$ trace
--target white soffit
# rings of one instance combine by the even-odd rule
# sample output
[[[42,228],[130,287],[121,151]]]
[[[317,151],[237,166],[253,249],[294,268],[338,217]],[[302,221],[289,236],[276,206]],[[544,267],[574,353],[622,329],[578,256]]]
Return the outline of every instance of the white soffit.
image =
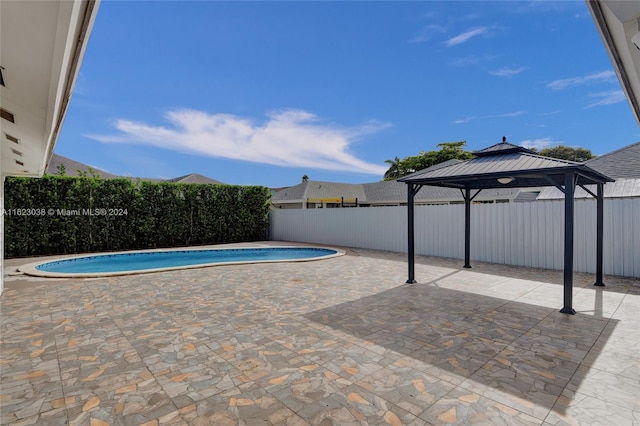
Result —
[[[640,46],[640,1],[604,0],[586,0],[588,6],[611,60],[638,123],[640,125],[640,50],[634,45],[632,38],[637,35],[637,42]]]
[[[1,169],[3,175],[42,176],[53,151],[67,108],[98,8],[99,0],[45,0],[41,1],[0,1],[0,64],[5,86],[0,86],[0,104],[4,114],[0,119]]]

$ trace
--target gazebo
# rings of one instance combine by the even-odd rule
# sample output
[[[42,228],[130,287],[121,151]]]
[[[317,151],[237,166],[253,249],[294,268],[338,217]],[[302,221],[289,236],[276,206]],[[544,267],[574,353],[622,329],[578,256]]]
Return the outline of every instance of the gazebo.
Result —
[[[408,194],[407,204],[408,216],[408,283],[415,283],[414,218],[414,197],[424,185],[454,188],[460,189],[465,204],[465,249],[464,268],[471,268],[470,259],[470,226],[471,202],[483,189],[500,188],[516,188],[554,186],[565,194],[564,234],[564,303],[560,313],[575,314],[572,304],[573,288],[574,228],[574,194],[576,186],[580,186],[597,200],[596,261],[596,286],[604,286],[603,277],[603,218],[604,204],[603,185],[612,179],[580,163],[541,156],[530,150],[510,143],[503,137],[502,142],[473,153],[475,158],[443,167],[424,169],[397,180],[407,184]],[[585,186],[595,184],[597,189],[595,194]]]

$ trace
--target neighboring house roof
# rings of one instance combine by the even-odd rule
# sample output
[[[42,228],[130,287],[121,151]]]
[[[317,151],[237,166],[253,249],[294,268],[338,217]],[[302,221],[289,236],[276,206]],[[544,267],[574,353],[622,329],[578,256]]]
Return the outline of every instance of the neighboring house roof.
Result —
[[[513,200],[513,202],[519,203],[524,202],[531,202],[536,201],[540,191],[531,192],[527,192],[521,191]]]
[[[358,204],[376,204],[381,205],[407,203],[407,191],[406,184],[396,181],[384,181],[362,184],[351,184],[314,181],[308,181],[273,193],[272,200],[273,204],[294,203],[303,203],[310,198],[332,198],[343,197],[347,199],[358,198]],[[415,197],[416,202],[441,202],[462,201],[463,197],[458,189],[424,186]],[[483,190],[474,200],[483,201],[501,199],[515,199],[522,190],[515,188]]]
[[[182,183],[208,184],[222,184],[222,182],[196,173],[192,173],[187,175],[168,180],[169,182]]]
[[[302,183],[294,186],[283,188],[272,194],[272,201],[295,201],[299,202],[305,199],[305,194],[307,181]]]
[[[364,184],[366,197],[363,201],[380,204],[387,202],[390,203],[406,203],[408,194],[406,184],[396,181],[384,181],[374,183]],[[414,199],[417,202],[439,202],[464,201],[461,192],[457,189],[430,186],[424,185],[416,195]],[[499,199],[514,199],[521,190],[516,188],[499,189],[484,190],[474,199],[477,201],[483,201]]]
[[[137,177],[125,176],[134,179],[138,179],[142,181],[154,183],[169,182],[165,179],[159,178],[153,178]]]
[[[54,153],[46,170],[46,174],[53,175],[59,175],[59,166],[64,166],[66,176],[77,176],[81,173],[85,173],[90,177],[92,174],[105,179],[119,178],[131,176],[119,176],[99,169]],[[217,180],[195,173],[190,174],[170,179],[152,178],[139,178],[139,179],[150,182],[194,183],[195,184],[224,184]]]
[[[617,181],[604,184],[604,198],[610,198],[633,197],[640,197],[640,141],[612,152],[597,157],[584,163],[590,168],[615,179]],[[551,200],[564,198],[564,194],[555,187],[548,187],[541,192],[537,199],[540,200]],[[578,186],[576,189],[575,198],[589,198],[592,196]],[[587,187],[590,191],[595,193],[596,189],[595,185],[588,185]]]
[[[362,184],[353,184],[317,181],[306,181],[297,185],[283,189],[274,193],[272,198],[272,202],[304,202],[310,198],[328,198],[343,197],[347,199],[357,198],[359,202],[365,199],[365,192]]]
[[[59,168],[63,166],[65,170],[65,174],[68,176],[77,176],[81,173],[85,173],[90,177],[92,172],[97,176],[107,179],[112,178],[117,178],[118,176],[99,169],[54,153],[52,156],[50,161],[46,170],[46,174],[55,175],[60,174]]]
[[[640,142],[635,143],[587,161],[584,164],[599,172],[615,179],[622,178],[631,179],[640,178]]]
[[[614,182],[611,182],[604,185],[604,198],[619,198],[640,197],[640,178],[638,179],[618,179]],[[564,193],[554,187],[547,187],[541,192],[537,198],[538,201],[547,200],[564,199]],[[593,198],[593,196],[589,194],[580,187],[576,187],[574,198],[578,199],[589,198]],[[591,192],[595,194],[597,189],[595,185],[585,185]]]

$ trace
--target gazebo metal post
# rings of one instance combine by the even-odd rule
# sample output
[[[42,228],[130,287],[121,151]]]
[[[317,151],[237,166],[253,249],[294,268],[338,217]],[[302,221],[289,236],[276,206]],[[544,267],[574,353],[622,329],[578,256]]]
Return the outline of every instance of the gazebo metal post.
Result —
[[[597,243],[596,251],[597,249],[596,257],[597,255],[596,263],[597,261],[596,270],[596,279],[595,286],[605,286],[603,279],[603,246],[604,238],[603,240],[604,229],[604,183],[597,183],[597,208],[596,206],[597,213],[597,223],[596,236]]]
[[[573,269],[574,239],[574,209],[575,173],[573,171],[565,173],[565,183],[564,187],[565,199],[564,249],[564,305],[560,312],[567,314],[576,314],[575,310],[572,308],[573,284]]]
[[[408,190],[407,206],[408,218],[408,277],[407,284],[411,284],[416,283],[415,278],[415,264],[414,241],[414,198],[415,194],[414,189],[414,184],[408,182],[407,186]]]
[[[465,210],[465,259],[464,268],[471,268],[470,261],[470,232],[471,224],[470,226],[471,202],[471,197],[470,188],[466,187],[464,192]]]

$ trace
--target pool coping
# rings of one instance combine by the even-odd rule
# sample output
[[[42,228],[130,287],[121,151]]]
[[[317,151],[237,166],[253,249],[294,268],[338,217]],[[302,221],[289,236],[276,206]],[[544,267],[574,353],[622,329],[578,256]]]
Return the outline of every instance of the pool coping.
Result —
[[[41,261],[24,264],[18,267],[18,271],[26,275],[47,278],[98,278],[133,275],[148,274],[162,272],[222,266],[233,265],[267,263],[300,262],[304,262],[324,260],[345,255],[347,251],[333,247],[310,245],[271,245],[259,247],[248,245],[240,245],[232,247],[227,246],[215,247],[207,246],[170,248],[93,253],[68,256],[68,255]],[[244,250],[251,250],[261,248],[272,248],[297,249],[302,248],[323,249],[335,251],[336,253],[308,258],[290,259],[252,260],[218,262],[147,269],[109,272],[94,272],[66,273],[38,270],[37,266],[54,262],[89,257],[106,256],[124,254],[163,252],[188,251]]]

